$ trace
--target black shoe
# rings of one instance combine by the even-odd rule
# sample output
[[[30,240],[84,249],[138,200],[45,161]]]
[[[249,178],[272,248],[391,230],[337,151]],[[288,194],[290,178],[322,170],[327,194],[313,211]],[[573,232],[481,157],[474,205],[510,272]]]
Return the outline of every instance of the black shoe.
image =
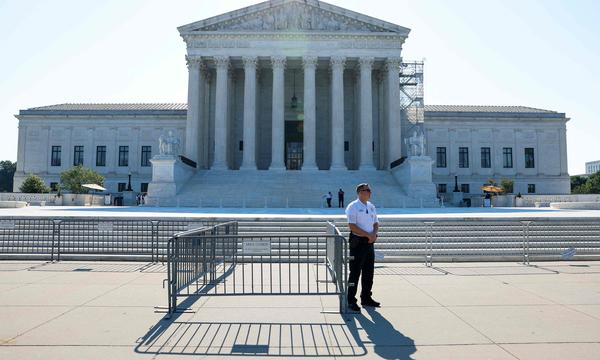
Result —
[[[355,303],[351,303],[353,304],[348,304],[348,308],[353,311],[356,312],[360,312],[361,310],[361,308]]]
[[[372,299],[361,300],[361,305],[364,307],[373,307],[378,308],[382,305],[380,303]]]

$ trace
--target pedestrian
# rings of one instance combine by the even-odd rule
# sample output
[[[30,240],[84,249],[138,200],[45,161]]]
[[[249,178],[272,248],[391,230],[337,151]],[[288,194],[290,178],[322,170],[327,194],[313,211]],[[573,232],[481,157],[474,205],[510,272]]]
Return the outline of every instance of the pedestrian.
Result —
[[[338,206],[339,208],[343,208],[344,206],[344,191],[340,188],[338,192]]]
[[[332,197],[333,197],[331,192],[328,192],[325,196],[327,203],[328,207],[331,208],[332,206]]]
[[[374,272],[374,243],[376,243],[379,226],[375,206],[369,200],[371,197],[371,190],[369,184],[365,183],[361,183],[356,187],[357,199],[353,201],[347,206],[346,211],[350,232],[349,242],[350,252],[348,288],[347,299],[349,308],[354,311],[359,312],[360,308],[357,304],[356,296],[359,277],[361,279],[361,305],[367,307],[380,307],[381,304],[372,298],[372,291]]]

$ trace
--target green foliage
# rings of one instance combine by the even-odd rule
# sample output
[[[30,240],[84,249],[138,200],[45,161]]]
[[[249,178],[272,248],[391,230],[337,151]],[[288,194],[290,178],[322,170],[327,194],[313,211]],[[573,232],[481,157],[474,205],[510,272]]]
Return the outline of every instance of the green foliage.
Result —
[[[577,176],[572,176],[570,177],[571,189],[572,192],[575,192],[577,188],[578,188],[586,183],[587,179],[587,177],[576,175]]]
[[[13,192],[13,177],[16,170],[16,162],[11,162],[9,159],[4,161],[0,161],[0,192]]]
[[[514,181],[511,179],[503,178],[505,179],[502,179],[500,185],[502,189],[503,189],[505,193],[512,193],[514,188]]]
[[[572,193],[577,194],[600,194],[600,171],[593,174],[586,178],[579,176],[575,176],[571,177],[571,183]],[[582,183],[582,179],[585,180]]]
[[[497,184],[497,182],[493,179],[491,178],[487,180],[487,184],[489,185],[493,185],[496,186]]]
[[[43,181],[38,175],[29,174],[20,187],[19,190],[24,193],[49,193],[50,189]]]
[[[93,183],[98,185],[103,186],[104,181],[104,177],[93,170],[79,165],[72,168],[61,173],[61,188],[75,194],[83,194],[88,193],[88,189],[82,187],[83,184]]]

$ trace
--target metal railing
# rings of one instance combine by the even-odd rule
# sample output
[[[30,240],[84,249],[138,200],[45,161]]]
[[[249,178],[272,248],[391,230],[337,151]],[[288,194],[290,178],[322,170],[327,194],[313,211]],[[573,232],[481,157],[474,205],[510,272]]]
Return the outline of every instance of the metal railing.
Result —
[[[268,236],[250,236],[238,235],[238,222],[229,222],[197,230],[175,234],[169,241],[168,250],[168,281],[169,313],[177,311],[177,298],[184,297],[190,299],[202,296],[245,295],[337,295],[339,299],[339,311],[344,313],[346,308],[347,254],[347,243],[334,226],[330,224],[332,234],[297,236],[278,235]]]
[[[86,219],[58,218],[53,219],[33,218],[6,218],[0,220],[0,258],[7,259],[34,259],[54,261],[67,260],[106,260],[115,259],[149,261],[155,262],[167,259],[167,240],[175,233],[212,225],[216,221],[206,220],[156,220],[122,219]]]
[[[414,245],[415,241],[422,241],[422,245],[416,245],[424,251],[412,251],[412,255],[420,254],[424,261],[426,266],[431,266],[434,258],[439,262],[456,261],[521,261],[528,266],[533,261],[592,259],[600,259],[600,221],[595,219],[589,220],[571,220],[564,220],[472,221],[425,221],[420,224],[420,236],[409,238],[409,243]]]

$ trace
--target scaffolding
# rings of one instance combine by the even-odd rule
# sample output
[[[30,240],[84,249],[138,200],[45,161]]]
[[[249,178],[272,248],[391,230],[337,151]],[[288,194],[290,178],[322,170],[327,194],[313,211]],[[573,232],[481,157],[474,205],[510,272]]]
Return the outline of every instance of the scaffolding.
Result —
[[[402,62],[400,70],[400,102],[404,125],[408,128],[412,128],[416,125],[421,127],[424,120],[424,98],[423,77],[424,61],[413,61],[411,62]]]

